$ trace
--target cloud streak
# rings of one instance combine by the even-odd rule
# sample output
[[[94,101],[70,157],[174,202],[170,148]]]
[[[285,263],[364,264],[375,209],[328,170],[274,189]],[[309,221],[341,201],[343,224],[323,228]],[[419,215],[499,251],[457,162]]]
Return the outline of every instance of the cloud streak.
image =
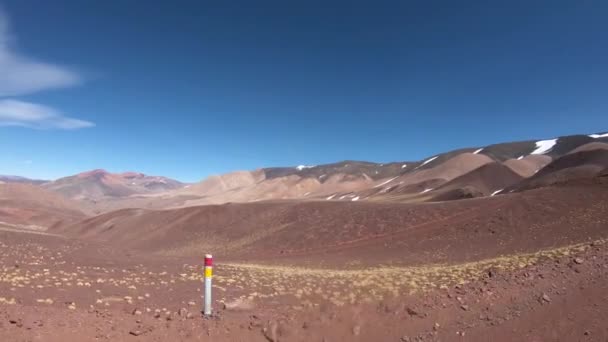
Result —
[[[0,97],[23,95],[45,90],[67,87],[79,84],[82,78],[76,73],[67,68],[35,60],[21,55],[14,50],[11,45],[12,41],[9,30],[9,22],[8,18],[0,7]]]
[[[58,129],[71,130],[96,126],[92,122],[68,117],[56,109],[39,104],[8,98],[16,96],[29,94],[45,90],[73,86],[81,82],[81,77],[76,73],[66,68],[39,61],[23,56],[15,51],[12,46],[13,39],[10,34],[8,18],[0,7],[0,126],[17,126],[38,129]]]
[[[0,126],[16,126],[39,129],[58,129],[71,130],[96,126],[93,122],[67,117],[60,112],[52,108],[42,105],[11,99],[0,100]]]

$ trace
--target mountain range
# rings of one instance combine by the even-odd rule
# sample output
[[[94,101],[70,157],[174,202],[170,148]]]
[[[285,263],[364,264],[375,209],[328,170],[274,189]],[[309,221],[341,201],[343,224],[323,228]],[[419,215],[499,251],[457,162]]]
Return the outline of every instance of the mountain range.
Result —
[[[550,139],[512,142],[460,149],[434,155],[423,160],[382,163],[359,161],[344,161],[322,165],[301,165],[290,167],[270,167],[249,171],[238,171],[209,177],[199,182],[190,184],[160,176],[150,176],[135,172],[113,173],[100,169],[85,172],[51,181],[32,180],[16,176],[0,176],[1,183],[17,183],[29,185],[28,191],[35,187],[46,194],[51,193],[77,204],[75,209],[92,215],[124,208],[164,209],[236,202],[252,202],[272,200],[329,201],[388,201],[414,203],[491,196],[545,186],[574,179],[589,178],[605,173],[608,166],[608,133],[593,134],[564,136]]]

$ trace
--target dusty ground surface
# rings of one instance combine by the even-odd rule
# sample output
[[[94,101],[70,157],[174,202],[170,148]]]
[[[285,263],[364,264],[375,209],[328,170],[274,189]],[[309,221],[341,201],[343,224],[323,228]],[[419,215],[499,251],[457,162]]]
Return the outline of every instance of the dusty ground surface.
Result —
[[[155,234],[156,228],[150,223],[163,217],[154,212],[151,220],[131,221],[123,226],[117,218],[91,236],[66,237],[62,231],[43,231],[0,225],[0,341],[166,341],[171,340],[234,341],[602,341],[608,340],[608,224],[608,193],[604,185],[593,183],[448,204],[394,207],[396,203],[373,207],[357,204],[314,203],[293,209],[287,203],[213,207],[213,214],[191,213],[198,223],[227,211],[226,238],[247,232],[238,223],[249,219],[249,212],[268,213],[269,220],[256,225],[249,221],[250,237],[224,254],[215,251],[214,290],[215,317],[201,317],[202,257],[207,251],[201,247],[200,255],[172,253],[176,244],[193,233],[182,226],[151,238],[149,248],[135,247],[116,237],[105,239],[104,231],[132,231],[128,239],[138,239],[137,234]],[[263,230],[276,218],[291,218],[289,229]],[[329,226],[316,225],[320,216],[330,221]],[[288,216],[273,216],[272,205]],[[347,261],[357,254],[363,256],[355,263]],[[165,211],[165,221],[176,220]],[[163,238],[172,249],[162,249]]]

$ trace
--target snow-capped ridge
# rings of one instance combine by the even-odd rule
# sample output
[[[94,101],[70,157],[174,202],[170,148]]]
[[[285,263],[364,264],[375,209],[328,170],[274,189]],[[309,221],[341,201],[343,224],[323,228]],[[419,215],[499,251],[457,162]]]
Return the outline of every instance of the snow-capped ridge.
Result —
[[[536,142],[536,146],[537,148],[530,154],[544,154],[548,152],[554,147],[557,142],[558,139],[550,139],[548,140],[544,140],[538,141]]]

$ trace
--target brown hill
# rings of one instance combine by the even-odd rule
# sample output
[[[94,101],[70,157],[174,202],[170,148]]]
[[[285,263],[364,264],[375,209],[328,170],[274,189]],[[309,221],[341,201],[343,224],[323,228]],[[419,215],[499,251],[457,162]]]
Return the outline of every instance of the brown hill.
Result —
[[[186,186],[175,193],[210,196],[220,194],[224,192],[255,185],[265,179],[264,173],[259,170],[254,171],[238,171],[220,175],[211,176],[200,182]]]
[[[91,200],[95,201],[107,197],[125,197],[136,194],[145,194],[162,192],[179,188],[185,185],[179,182],[165,177],[153,176],[148,176],[140,173],[130,172],[116,174],[108,172],[104,170],[98,169],[67,177],[65,177],[42,185],[47,189],[56,192],[68,198],[77,199]]]
[[[482,166],[472,171],[454,179],[436,189],[436,192],[443,193],[459,190],[463,193],[467,193],[478,194],[482,196],[488,196],[517,183],[524,179],[524,178],[513,171],[508,167],[498,162],[493,162]]]
[[[321,259],[327,264],[370,263],[427,264],[476,260],[514,252],[530,251],[559,244],[565,239],[571,243],[601,236],[605,232],[603,222],[608,218],[604,209],[608,199],[608,192],[605,185],[556,187],[492,197],[437,203],[411,204],[384,202],[287,201],[213,205],[167,210],[126,209],[87,219],[60,231],[76,237],[108,242],[115,246],[174,256],[200,256],[202,251],[215,253],[224,260],[233,259],[270,262],[318,263]],[[585,236],[581,235],[572,227],[587,226]],[[596,217],[591,221],[585,221],[590,217]]]
[[[569,154],[585,151],[589,151],[599,149],[603,149],[608,150],[608,143],[602,142],[593,142],[580,146],[573,150],[568,153]]]
[[[530,155],[520,159],[510,159],[504,162],[504,165],[508,167],[515,172],[521,176],[525,178],[532,176],[542,168],[552,161],[551,157],[544,155]]]
[[[599,176],[604,169],[608,166],[608,149],[595,149],[591,150],[585,150],[565,155],[553,161],[533,176],[523,181],[519,184],[509,190],[525,190],[557,184],[562,184],[581,179],[590,179]]]
[[[18,183],[31,184],[35,184],[37,185],[42,184],[47,182],[49,181],[44,180],[32,179],[19,176],[5,175],[0,175],[0,182],[3,183]]]
[[[363,200],[367,199],[380,200],[414,202],[426,201],[430,198],[428,192],[441,185],[453,179],[470,172],[475,169],[488,163],[492,163],[492,159],[483,154],[467,153],[458,154],[449,159],[439,163],[435,163],[435,159],[431,158],[420,164],[419,168],[409,171],[401,176],[380,180],[365,189],[360,190],[347,193],[336,193],[332,199],[353,200]],[[433,167],[423,168],[432,163],[436,164]]]
[[[37,225],[47,227],[65,223],[71,223],[80,220],[86,216],[79,209],[79,204],[54,193],[41,188],[39,186],[27,184],[10,183],[6,184],[0,184],[0,221],[13,224]]]

